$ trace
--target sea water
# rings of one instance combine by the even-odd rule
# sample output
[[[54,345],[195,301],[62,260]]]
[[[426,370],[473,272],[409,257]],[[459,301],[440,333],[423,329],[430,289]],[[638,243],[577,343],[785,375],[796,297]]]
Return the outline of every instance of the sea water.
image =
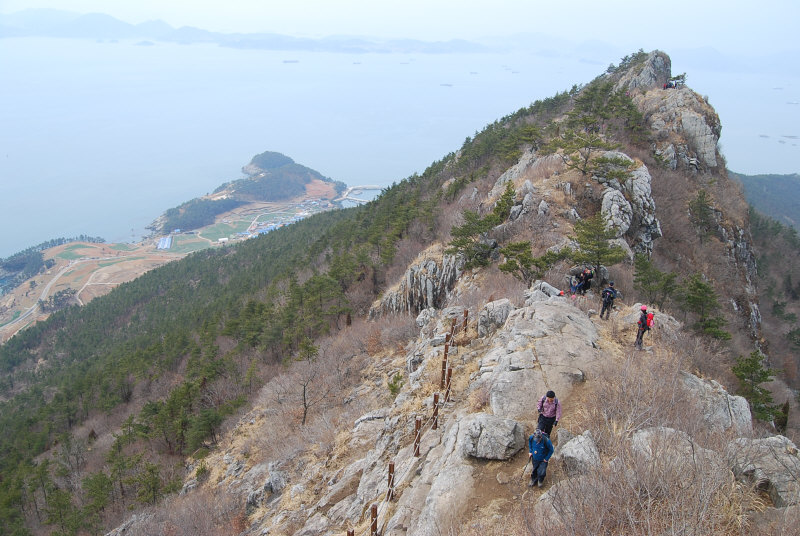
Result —
[[[242,177],[240,168],[262,151],[278,151],[332,179],[352,185],[390,185],[424,169],[460,146],[484,126],[533,102],[593,79],[619,57],[603,58],[517,52],[474,54],[353,54],[232,49],[215,45],[88,41],[67,39],[9,38],[0,42],[0,258],[47,239],[85,234],[116,242],[138,240],[148,225],[166,209],[212,191],[221,183]],[[703,87],[716,107],[731,102],[731,96],[744,94],[732,89],[718,96],[712,79]],[[766,87],[782,85],[781,99],[792,100],[793,80],[774,82],[763,79],[744,81]],[[747,125],[755,142],[762,127],[757,123]],[[723,140],[729,123],[723,115]]]

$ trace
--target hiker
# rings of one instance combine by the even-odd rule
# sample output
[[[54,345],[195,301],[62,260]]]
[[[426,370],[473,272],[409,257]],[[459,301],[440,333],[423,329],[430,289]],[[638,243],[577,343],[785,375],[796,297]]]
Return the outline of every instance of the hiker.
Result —
[[[529,456],[532,466],[531,479],[528,485],[541,487],[546,474],[547,466],[548,462],[554,451],[552,443],[547,435],[538,429],[529,437],[528,443],[529,449]]]
[[[591,280],[594,274],[592,270],[587,268],[578,276],[581,283],[579,288],[579,292],[581,295],[585,295],[586,291],[590,288],[591,284]]]
[[[607,312],[606,319],[609,319],[611,310],[612,310],[614,301],[617,296],[617,292],[614,286],[614,282],[610,281],[608,287],[603,290],[601,294],[602,300],[602,308],[600,314],[600,318],[603,319],[603,314]]]
[[[541,430],[549,436],[554,426],[557,426],[558,422],[561,418],[561,407],[558,400],[555,396],[554,391],[550,390],[539,400],[537,407],[539,415],[537,425],[537,429]]]
[[[638,327],[637,335],[635,343],[635,347],[641,350],[643,342],[643,336],[645,332],[649,330],[652,325],[653,316],[652,312],[648,314],[646,305],[642,305],[640,317],[637,323]]]

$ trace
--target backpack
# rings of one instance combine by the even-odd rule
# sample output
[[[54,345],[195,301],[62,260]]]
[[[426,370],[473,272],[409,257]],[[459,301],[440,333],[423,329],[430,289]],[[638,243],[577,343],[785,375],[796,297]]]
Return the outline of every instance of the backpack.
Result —
[[[647,327],[650,328],[653,326],[654,322],[654,313],[651,312],[647,314]]]
[[[540,399],[538,406],[538,411],[543,411],[543,405],[546,398],[546,395]],[[556,396],[554,399],[554,408],[558,409],[558,399]]]
[[[609,303],[614,300],[613,293],[611,290],[607,288],[607,289],[603,290],[602,297],[604,303]]]

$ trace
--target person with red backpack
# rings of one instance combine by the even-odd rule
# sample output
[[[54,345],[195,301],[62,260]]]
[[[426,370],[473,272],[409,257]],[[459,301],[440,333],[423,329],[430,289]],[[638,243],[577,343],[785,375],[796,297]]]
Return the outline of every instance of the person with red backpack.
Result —
[[[641,351],[643,342],[643,336],[646,331],[649,331],[653,324],[654,313],[648,313],[647,305],[642,305],[640,317],[637,323],[638,327],[636,340],[634,346]]]
[[[561,418],[561,407],[559,402],[555,395],[554,391],[550,390],[539,400],[537,407],[539,413],[537,425],[537,429],[541,430],[549,436],[554,426],[556,426]]]

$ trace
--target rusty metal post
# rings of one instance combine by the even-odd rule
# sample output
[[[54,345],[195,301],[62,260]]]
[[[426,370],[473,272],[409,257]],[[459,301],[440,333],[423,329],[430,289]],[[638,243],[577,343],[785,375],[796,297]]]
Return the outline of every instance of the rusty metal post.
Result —
[[[347,536],[354,536],[354,529],[348,529],[347,532]]]
[[[438,427],[438,420],[439,398],[439,392],[435,393],[434,392],[433,405],[432,428],[435,431]]]
[[[414,456],[417,457],[420,455],[419,450],[420,441],[421,433],[421,417],[417,416],[415,422],[415,431],[414,452]]]
[[[372,504],[371,509],[371,536],[378,536],[378,508],[377,504]]]
[[[388,475],[388,483],[387,500],[390,501],[393,499],[394,489],[394,480],[395,466],[394,462],[389,462]]]
[[[440,389],[444,389],[445,385],[446,375],[447,364],[447,360],[446,353],[444,357],[443,356],[441,371]]]
[[[462,329],[466,334],[468,319],[468,311],[469,310],[465,309],[463,315],[463,325]]]
[[[450,397],[451,381],[452,372],[452,368],[448,367],[447,372],[446,387],[445,402],[448,402]]]

